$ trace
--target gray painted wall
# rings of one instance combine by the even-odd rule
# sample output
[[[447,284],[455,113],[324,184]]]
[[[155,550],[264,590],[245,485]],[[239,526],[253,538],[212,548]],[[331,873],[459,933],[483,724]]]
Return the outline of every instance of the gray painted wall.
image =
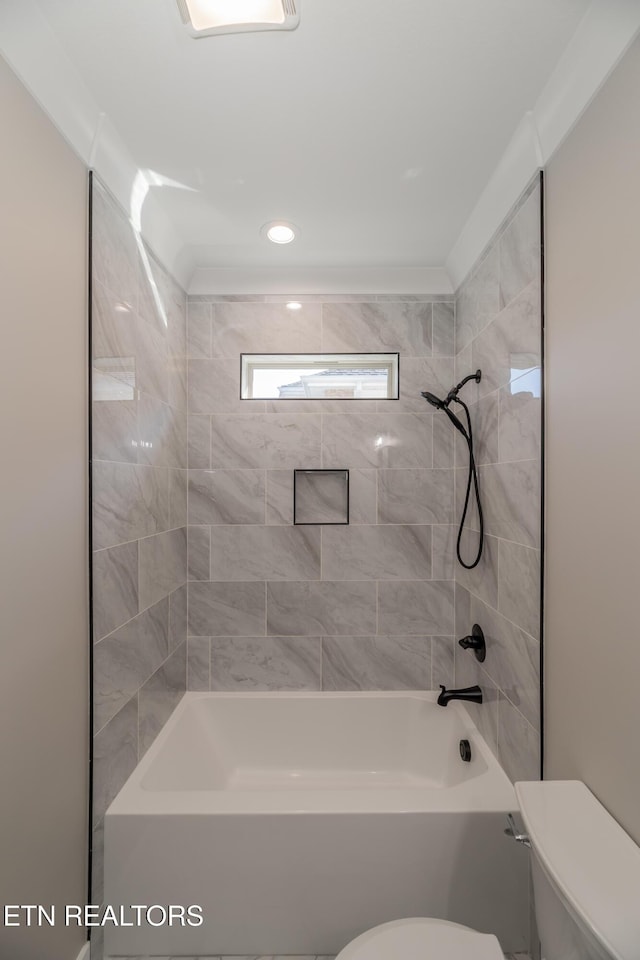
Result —
[[[504,223],[477,266],[459,290],[456,299],[456,381],[481,368],[481,384],[467,383],[461,397],[470,403],[486,535],[483,555],[478,566],[469,572],[456,562],[456,637],[463,637],[478,622],[485,634],[488,655],[481,666],[470,651],[455,650],[456,685],[462,687],[477,683],[483,688],[484,704],[471,707],[479,726],[511,779],[538,779],[540,770],[540,650],[541,420],[541,247],[540,186],[537,178]],[[456,518],[461,514],[466,489],[468,454],[465,440],[456,433]],[[468,561],[476,555],[478,520],[475,510],[470,512],[470,529],[462,541],[463,556]]]
[[[636,734],[640,725],[640,643],[636,632],[640,529],[637,501],[640,478],[640,436],[637,393],[640,346],[640,293],[638,288],[640,184],[640,113],[637,107],[640,88],[640,43],[638,39],[552,160],[547,177],[547,383],[548,419],[546,628],[545,671],[547,751],[546,777],[582,779],[632,836],[640,843],[640,756]]]
[[[0,58],[0,110],[5,131],[0,157],[0,280],[3,336],[0,415],[2,442],[2,544],[1,548],[0,739],[0,903],[55,904],[59,914],[66,903],[82,904],[86,898],[88,760],[87,403],[86,217],[87,171],[5,63]],[[0,928],[0,955],[15,960],[40,960],[45,957],[74,960],[85,939],[84,930],[59,924],[51,927]]]

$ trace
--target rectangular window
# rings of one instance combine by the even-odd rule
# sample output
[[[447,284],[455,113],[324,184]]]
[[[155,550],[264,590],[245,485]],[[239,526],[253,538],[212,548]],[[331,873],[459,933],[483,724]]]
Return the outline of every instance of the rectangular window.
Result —
[[[368,354],[241,354],[241,399],[302,399],[307,400],[358,399],[398,399],[399,355],[395,353],[372,353]]]

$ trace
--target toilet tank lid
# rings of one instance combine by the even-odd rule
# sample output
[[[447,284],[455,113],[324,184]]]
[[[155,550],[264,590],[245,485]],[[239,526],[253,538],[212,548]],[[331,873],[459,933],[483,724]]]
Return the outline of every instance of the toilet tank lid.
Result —
[[[584,926],[594,934],[615,960],[637,960],[640,941],[640,849],[581,781],[541,781],[516,783],[515,788],[523,820],[534,852],[551,881]]]

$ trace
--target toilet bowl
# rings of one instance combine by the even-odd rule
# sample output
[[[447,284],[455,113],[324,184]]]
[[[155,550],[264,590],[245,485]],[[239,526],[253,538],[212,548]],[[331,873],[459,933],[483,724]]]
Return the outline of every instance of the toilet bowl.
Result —
[[[640,887],[640,849],[583,784],[578,781],[537,781],[516,784],[516,792],[527,833],[513,838],[530,845],[535,909],[543,956],[548,960],[565,960],[570,957],[582,960],[640,960],[640,911],[637,906]],[[373,928],[350,942],[338,955],[337,960],[501,960],[503,955],[497,938],[442,919],[412,918],[389,922]]]
[[[336,960],[424,960],[445,958],[449,960],[503,960],[503,954],[497,938],[490,934],[483,934],[462,925],[443,920],[428,918],[411,918],[389,922],[371,929],[352,941],[341,951]]]

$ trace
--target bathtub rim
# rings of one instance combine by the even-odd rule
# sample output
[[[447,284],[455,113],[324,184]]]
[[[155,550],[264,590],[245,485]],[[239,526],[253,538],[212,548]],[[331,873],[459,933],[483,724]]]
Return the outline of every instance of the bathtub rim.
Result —
[[[512,812],[518,809],[515,789],[476,726],[464,704],[456,700],[444,708],[457,715],[473,748],[480,753],[487,769],[475,778],[448,787],[428,789],[423,788],[357,789],[217,791],[211,790],[151,790],[142,786],[143,779],[183,714],[194,701],[211,699],[239,701],[243,700],[366,699],[418,699],[435,704],[438,692],[417,690],[397,691],[316,691],[186,692],[149,749],[140,761],[106,811],[105,817],[157,815],[268,815],[339,814]]]

